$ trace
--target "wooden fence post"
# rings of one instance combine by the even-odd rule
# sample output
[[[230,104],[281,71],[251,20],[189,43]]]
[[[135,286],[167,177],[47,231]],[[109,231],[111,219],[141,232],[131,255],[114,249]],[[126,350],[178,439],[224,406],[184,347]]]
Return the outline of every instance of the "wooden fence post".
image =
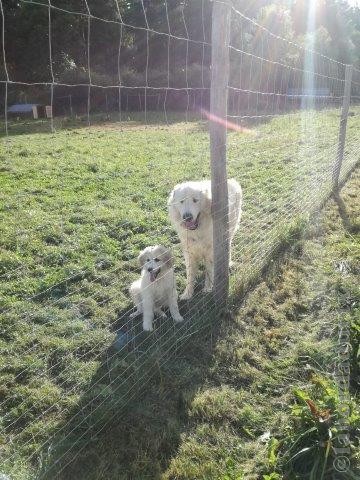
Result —
[[[333,172],[333,191],[337,190],[338,186],[344,153],[344,150],[346,138],[346,133],[348,114],[350,102],[351,92],[352,73],[353,69],[352,65],[346,65],[345,72],[345,80],[343,101],[339,131],[338,147]]]
[[[218,306],[222,307],[226,306],[229,287],[229,258],[228,201],[227,169],[226,162],[226,140],[227,134],[226,130],[229,70],[230,12],[230,5],[228,0],[219,2],[215,0],[213,4],[212,21],[212,47],[211,70],[210,117],[210,148],[213,231],[214,271],[214,296]]]
[[[73,113],[72,100],[72,96],[70,93],[69,98],[69,102],[70,112],[70,116],[73,117]]]

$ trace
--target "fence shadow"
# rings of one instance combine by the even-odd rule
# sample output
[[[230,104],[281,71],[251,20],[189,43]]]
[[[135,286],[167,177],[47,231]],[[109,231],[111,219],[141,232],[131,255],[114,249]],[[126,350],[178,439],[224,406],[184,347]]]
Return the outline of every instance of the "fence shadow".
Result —
[[[214,347],[221,336],[223,322],[219,321],[218,312],[211,295],[196,295],[196,302],[180,303],[180,310],[185,319],[183,323],[176,325],[170,319],[158,321],[156,329],[151,334],[142,332],[140,317],[124,331],[127,318],[120,312],[115,327],[126,332],[120,347],[113,344],[104,352],[99,366],[86,391],[54,433],[40,454],[41,468],[35,480],[109,480],[113,478],[125,480],[159,480],[174,456],[181,441],[181,435],[188,425],[187,410],[196,393],[209,376]],[[305,224],[300,223],[273,249],[273,255],[244,287],[235,289],[231,298],[232,312],[240,308],[245,294],[249,292],[259,279],[267,275],[269,267],[274,269],[285,253],[303,233]],[[340,215],[349,221],[344,202],[338,197]]]
[[[359,233],[360,231],[360,225],[358,222],[354,222],[350,217],[347,211],[347,208],[345,203],[338,192],[334,192],[333,194],[333,198],[335,202],[337,205],[340,217],[342,221],[344,227],[347,232],[352,234]]]
[[[163,320],[158,319],[156,329],[150,334],[142,331],[140,318],[129,324],[121,311],[114,328],[124,332],[125,345],[120,344],[120,349],[113,343],[103,355],[100,364],[85,393],[68,414],[66,419],[59,425],[40,456],[43,463],[36,480],[109,480],[113,478],[125,480],[160,480],[177,450],[181,440],[181,435],[188,425],[187,410],[196,393],[209,377],[214,348],[221,335],[223,323],[219,318],[219,313],[211,295],[199,295],[197,290],[194,303],[180,302],[180,310],[185,320],[176,326],[171,319]],[[230,299],[233,313],[240,308],[245,296],[257,284],[259,277],[267,276],[269,267],[276,269],[275,265],[302,234],[304,225],[300,224],[274,248],[272,260],[263,265],[245,285],[235,289]]]
[[[42,467],[36,479],[43,480],[58,479],[95,480],[115,478],[124,479],[159,479],[179,444],[188,404],[208,374],[208,369],[221,322],[217,320],[216,308],[207,294],[197,299],[195,320],[191,305],[179,305],[185,321],[175,326],[171,319],[159,321],[156,329],[150,334],[142,331],[139,319],[127,340],[127,345],[120,347],[114,342],[104,354],[101,363],[86,392],[69,414],[42,452]]]

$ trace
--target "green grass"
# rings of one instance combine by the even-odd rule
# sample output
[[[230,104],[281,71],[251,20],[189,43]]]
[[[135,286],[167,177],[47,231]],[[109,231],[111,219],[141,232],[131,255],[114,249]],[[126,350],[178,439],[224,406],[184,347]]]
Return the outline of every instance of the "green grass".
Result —
[[[0,368],[0,401],[5,401],[0,442],[5,472],[11,472],[12,479],[24,479],[40,468],[49,469],[49,476],[54,479],[53,460],[63,454],[61,468],[75,456],[76,460],[62,472],[62,478],[174,478],[241,478],[242,472],[268,473],[262,447],[253,455],[258,436],[274,422],[280,433],[289,420],[267,399],[274,389],[288,388],[288,378],[296,378],[298,367],[294,356],[281,358],[277,351],[294,343],[294,348],[321,361],[323,351],[330,339],[324,340],[317,355],[314,337],[303,338],[297,322],[307,314],[308,300],[291,267],[275,301],[271,286],[262,283],[252,294],[256,298],[240,310],[242,314],[218,328],[207,328],[215,308],[200,296],[197,304],[180,306],[189,322],[175,331],[170,321],[160,324],[153,336],[140,335],[135,349],[116,356],[111,349],[115,329],[121,325],[130,306],[127,287],[138,274],[136,256],[142,247],[159,242],[175,247],[179,291],[184,285],[184,270],[177,239],[168,222],[165,199],[174,184],[182,180],[209,178],[208,125],[194,119],[185,123],[179,114],[172,114],[169,125],[162,124],[156,115],[150,115],[147,127],[137,115],[122,123],[100,123],[88,128],[85,123],[63,120],[55,125],[56,133],[47,132],[48,122],[11,124],[10,137],[1,145],[1,214],[0,301],[3,309]],[[298,115],[280,117],[251,128],[249,133],[229,133],[229,175],[238,179],[244,188],[244,215],[234,248],[235,267],[232,278],[232,292],[243,292],[266,266],[277,247],[291,243],[304,221],[325,199],[331,188],[331,173],[336,150],[339,116],[334,110],[309,114],[306,121]],[[356,148],[360,118],[358,110],[349,120],[343,179],[359,157]],[[120,428],[116,420],[128,399],[130,404]],[[51,452],[39,447],[55,434]],[[133,387],[135,378],[140,383],[123,401],[120,394]],[[138,390],[146,386],[143,401],[136,400]],[[96,435],[101,425],[106,425],[106,431]],[[199,328],[204,333],[188,338]],[[177,361],[168,363],[169,357],[176,354]],[[235,306],[239,296],[231,297]]]

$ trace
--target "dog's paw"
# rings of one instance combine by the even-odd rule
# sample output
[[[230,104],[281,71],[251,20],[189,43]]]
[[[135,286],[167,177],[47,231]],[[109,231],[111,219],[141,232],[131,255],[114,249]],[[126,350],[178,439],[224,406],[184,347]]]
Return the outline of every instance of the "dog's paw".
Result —
[[[153,331],[153,327],[152,323],[145,323],[144,321],[143,326],[143,330],[149,332]]]
[[[211,284],[210,286],[206,286],[203,288],[203,292],[205,293],[209,293],[213,291],[213,287]]]
[[[187,289],[186,289],[180,297],[181,300],[187,300],[189,299],[193,296],[193,292],[192,292]]]
[[[174,317],[173,318],[176,323],[180,323],[184,320],[182,316],[180,315]]]

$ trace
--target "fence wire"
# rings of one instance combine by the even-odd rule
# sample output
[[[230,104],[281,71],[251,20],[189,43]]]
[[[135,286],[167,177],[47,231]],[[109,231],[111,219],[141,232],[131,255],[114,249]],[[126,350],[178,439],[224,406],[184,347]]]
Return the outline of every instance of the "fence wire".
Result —
[[[27,73],[17,79],[6,58],[10,40],[6,38],[8,12],[0,0],[2,20],[3,87],[4,139],[1,154],[8,168],[19,168],[12,156],[24,148],[17,138],[38,131],[50,143],[42,161],[43,181],[35,180],[30,189],[22,180],[15,194],[6,182],[2,194],[5,210],[19,213],[17,224],[4,223],[0,285],[2,290],[1,372],[5,388],[0,391],[1,435],[6,439],[2,454],[2,470],[13,478],[55,478],[69,478],[69,468],[80,459],[92,439],[96,438],[113,420],[124,414],[131,403],[190,340],[213,336],[219,310],[211,294],[205,294],[197,288],[190,302],[179,302],[184,321],[176,326],[171,319],[156,319],[153,332],[142,332],[141,318],[132,318],[128,287],[140,275],[136,259],[140,250],[149,244],[165,243],[174,250],[179,291],[185,284],[184,262],[177,234],[168,226],[166,196],[177,182],[210,179],[208,126],[210,89],[210,35],[205,16],[210,2],[201,0],[199,31],[193,31],[184,4],[179,2],[176,12],[181,17],[182,29],[174,28],[168,1],[164,1],[162,25],[152,25],[148,2],[140,1],[144,24],[129,23],[116,0],[116,18],[101,18],[90,1],[84,0],[78,10],[61,8],[55,0],[45,2],[20,0],[28,8],[45,10],[48,19],[43,44],[48,51],[47,77],[35,82]],[[320,208],[333,189],[333,171],[338,152],[340,115],[344,99],[346,65],[315,50],[310,39],[301,46],[273,31],[232,6],[229,54],[228,119],[219,119],[227,125],[227,173],[241,184],[244,196],[241,222],[232,244],[231,299],[247,290],[279,250],[287,244],[313,212]],[[84,75],[76,81],[68,81],[57,69],[58,32],[54,26],[59,16],[70,25],[76,18],[83,22],[85,35]],[[92,179],[71,178],[72,169],[65,161],[63,173],[54,172],[50,159],[57,161],[66,149],[73,150],[72,135],[81,135],[78,122],[85,122],[90,136],[104,130],[104,135],[91,140],[86,164],[94,174]],[[360,71],[353,67],[349,118],[340,182],[345,180],[358,160],[358,123],[360,92]],[[100,25],[116,31],[118,41],[111,55],[116,59],[113,78],[104,80],[94,69],[92,58],[99,40],[94,33]],[[25,99],[26,95],[43,97],[51,108],[50,119],[22,123],[10,117],[10,101]],[[102,154],[108,134],[117,140],[120,151],[128,145],[135,158],[125,170],[113,171]],[[129,57],[125,41],[130,37],[144,48],[137,52],[142,65],[141,76],[130,75],[125,68]],[[166,52],[166,64],[160,80],[151,69],[152,59],[160,47]],[[140,132],[148,145],[147,160],[138,158],[135,135]],[[81,196],[93,188],[94,192],[91,203],[82,202]],[[66,255],[52,263],[48,257],[56,256],[58,244]],[[181,71],[175,69],[178,55],[184,63]],[[101,174],[91,160],[98,155]],[[113,215],[114,200],[123,206]],[[53,200],[54,192],[63,192],[63,198]],[[176,148],[185,164],[179,167]],[[160,136],[159,144],[154,144],[154,131]],[[130,212],[134,204],[140,204],[134,215]],[[75,261],[69,252],[81,252]],[[71,154],[69,162],[76,162],[76,154]],[[93,215],[82,224],[90,210]],[[35,392],[37,406],[31,403]],[[41,154],[42,143],[34,155]],[[116,344],[120,334],[123,344]],[[129,179],[138,176],[134,185]]]

